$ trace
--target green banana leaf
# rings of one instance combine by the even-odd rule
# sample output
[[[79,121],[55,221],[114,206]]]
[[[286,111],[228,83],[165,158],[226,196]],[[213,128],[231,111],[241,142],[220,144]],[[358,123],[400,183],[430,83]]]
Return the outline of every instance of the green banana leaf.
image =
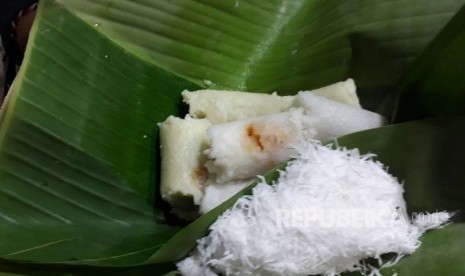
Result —
[[[423,54],[417,59],[401,82],[400,98],[396,108],[396,117],[397,121],[403,121],[428,117],[433,116],[461,116],[465,115],[465,80],[462,73],[465,72],[465,56],[458,53],[462,53],[465,42],[465,7],[464,5],[435,39],[430,44]]]
[[[70,273],[77,274],[163,274],[173,269],[173,263],[187,253],[220,212],[233,203],[232,199],[184,229],[165,220],[156,192],[158,163],[157,156],[157,123],[172,115],[181,115],[180,92],[185,89],[193,90],[207,86],[238,90],[273,91],[290,94],[354,76],[362,91],[362,102],[376,109],[401,76],[414,57],[418,56],[462,5],[464,1],[313,1],[296,0],[252,1],[131,1],[45,0],[40,3],[38,15],[30,37],[25,59],[0,116],[0,271],[30,274]],[[461,209],[463,174],[458,169],[463,162],[460,152],[460,141],[453,134],[463,138],[463,119],[420,121],[361,133],[341,139],[341,144],[377,153],[397,177],[413,183],[405,196],[411,210]],[[440,231],[427,234],[422,251],[399,264],[399,271],[417,268],[425,259],[456,260],[435,268],[437,272],[463,271],[461,257],[448,258],[447,252],[457,252],[458,244],[463,245],[461,223]],[[410,150],[409,158],[404,159],[406,150]],[[436,74],[433,70],[426,78]],[[441,240],[450,241],[443,246]]]
[[[210,84],[204,80],[211,81],[213,87],[236,90],[293,93],[299,90],[313,88],[335,82],[354,74],[358,75],[358,84],[363,87],[384,86],[392,85],[392,72],[380,68],[392,60],[400,73],[407,63],[421,52],[464,2],[447,0],[438,3],[425,0],[421,1],[326,0],[252,0],[248,1],[236,0],[219,1],[201,0],[152,1],[148,0],[128,1],[58,0],[95,28],[120,45],[146,60],[189,79],[200,85]],[[392,55],[381,65],[378,54],[382,50]],[[352,52],[362,53],[356,63],[352,58]],[[370,45],[353,37],[363,37],[371,41]],[[370,54],[365,54],[367,49],[371,49]]]
[[[164,119],[165,114],[177,112],[180,90],[187,88],[194,89],[198,87],[135,58],[100,35],[60,6],[50,1],[42,1],[23,66],[14,84],[2,113],[2,123],[0,131],[0,256],[4,259],[14,259],[60,263],[60,262],[117,265],[130,265],[143,262],[180,228],[167,225],[160,211],[153,208],[156,165],[155,158],[156,122]]]

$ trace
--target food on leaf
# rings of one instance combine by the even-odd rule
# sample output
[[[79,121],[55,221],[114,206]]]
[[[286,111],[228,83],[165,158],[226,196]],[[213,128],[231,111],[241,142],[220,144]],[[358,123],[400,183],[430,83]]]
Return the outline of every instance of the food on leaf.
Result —
[[[161,172],[162,176],[160,186],[161,197],[173,207],[171,211],[178,216],[185,219],[189,219],[196,216],[196,212],[192,205],[199,205],[203,195],[203,183],[207,178],[207,172],[204,166],[206,159],[206,155],[202,152],[209,147],[209,140],[206,132],[211,123],[205,119],[195,119],[188,116],[184,119],[177,118],[171,115],[169,118],[159,125],[160,131],[161,154],[163,157],[163,161],[161,165]]]
[[[200,213],[206,213],[219,205],[228,199],[233,196],[240,190],[244,188],[251,183],[254,179],[247,179],[240,181],[236,181],[217,183],[214,179],[208,181],[205,185],[204,195],[202,198],[199,209]]]
[[[269,94],[232,91],[200,90],[195,92],[185,91],[182,92],[183,99],[189,106],[189,114],[197,118],[205,118],[214,124],[229,122],[258,116],[279,113],[289,109],[293,101],[293,96],[279,96],[275,93]]]
[[[222,214],[210,228],[209,236],[199,239],[197,247],[191,256],[178,263],[179,270],[185,275],[334,275],[347,271],[358,271],[365,275],[376,275],[377,269],[362,260],[375,257],[382,264],[381,255],[387,253],[395,253],[398,257],[383,265],[393,264],[401,257],[414,252],[420,245],[419,238],[426,230],[439,227],[448,221],[450,214],[446,212],[441,212],[408,218],[403,197],[403,187],[396,178],[387,173],[380,162],[372,160],[372,155],[360,155],[358,150],[335,149],[312,142],[305,142],[295,146],[299,156],[289,163],[286,169],[272,185],[262,182],[255,187],[251,196],[241,197],[231,209]]]
[[[275,93],[269,94],[232,91],[202,90],[191,92],[186,90],[182,92],[183,99],[189,106],[189,114],[194,117],[199,118],[205,118],[214,124],[224,123],[263,115],[275,114],[288,110],[293,104],[294,96],[279,96]],[[313,93],[313,94],[361,108],[356,92],[355,82],[351,79],[348,80],[305,92]]]
[[[307,92],[299,92],[295,99],[295,106],[299,106],[304,108],[305,114],[309,119],[313,127],[317,131],[315,138],[325,142],[329,141],[350,133],[378,127],[384,124],[384,118],[380,115],[376,113],[346,104],[315,95]]]
[[[347,79],[346,81],[340,82],[335,83],[321,88],[309,91],[304,92],[309,92],[314,94],[318,96],[324,97],[335,101],[343,103],[360,108],[361,106],[356,92],[356,88],[355,83],[353,79]]]
[[[244,187],[243,183],[252,183],[255,176],[263,174],[277,165],[292,158],[297,152],[291,147],[300,141],[310,141],[316,139],[325,143],[346,134],[384,125],[384,119],[381,115],[362,109],[359,104],[353,79],[348,80],[311,91],[303,91],[294,96],[279,96],[275,93],[269,94],[242,92],[203,90],[192,92],[186,91],[182,93],[185,102],[189,104],[189,115],[184,119],[170,117],[164,122],[160,124],[162,168],[161,175],[161,195],[172,207],[171,212],[182,218],[191,219],[200,205],[200,213],[207,212]],[[206,188],[213,183],[218,186],[210,189]],[[225,196],[217,196],[221,191],[225,191]],[[217,185],[228,185],[223,189]],[[243,185],[235,185],[231,183],[240,183]]]
[[[207,166],[209,172],[215,174],[218,182],[224,182],[239,179],[246,179],[263,173],[280,163],[286,161],[295,153],[290,146],[300,140],[313,138],[314,134],[311,126],[304,126],[305,117],[302,109],[293,109],[289,111],[276,114],[251,118],[222,124],[214,125],[208,129],[208,133],[211,140],[211,148],[207,151],[209,159]]]

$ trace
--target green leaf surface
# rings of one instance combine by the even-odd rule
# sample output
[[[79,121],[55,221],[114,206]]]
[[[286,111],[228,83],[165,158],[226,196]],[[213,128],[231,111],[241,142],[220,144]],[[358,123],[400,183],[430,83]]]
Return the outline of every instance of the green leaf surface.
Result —
[[[449,225],[443,229],[429,232],[424,235],[421,239],[422,244],[415,253],[401,260],[394,267],[386,268],[381,273],[386,276],[395,274],[399,275],[445,275],[456,276],[465,275],[465,262],[463,254],[463,249],[465,246],[465,224],[461,223]]]
[[[11,240],[1,242],[1,259],[25,260],[38,262],[86,265],[97,265],[116,266],[137,264],[143,262],[155,251],[162,246],[165,241],[173,235],[174,231],[167,226],[157,226],[152,222],[129,222],[125,225],[115,225],[114,223],[92,222],[68,225],[57,223],[50,223],[30,224],[24,223],[15,227],[2,224],[1,234]]]
[[[89,0],[58,0],[102,33],[135,54],[168,70],[191,79],[201,86],[206,79],[212,81],[215,87],[248,91],[278,91],[282,93],[294,93],[299,90],[313,88],[344,79],[353,74],[357,75],[362,86],[387,87],[385,75],[391,75],[391,67],[382,68],[383,64],[366,61],[363,70],[351,71],[352,46],[357,53],[364,52],[368,47],[363,43],[351,43],[350,36],[358,34],[372,41],[386,52],[390,53],[401,71],[412,58],[418,55],[464,2],[463,0],[430,1],[336,0],[331,1],[319,0],[315,1],[299,0],[244,1],[240,0],[215,1],[205,0],[194,1],[188,0],[162,1],[139,0],[135,1]]]
[[[159,210],[154,211],[153,204],[156,164],[156,122],[177,111],[181,91],[185,88],[196,89],[194,85],[142,61],[115,45],[60,6],[50,1],[43,1],[32,31],[25,60],[2,114],[0,137],[0,257],[4,259],[24,260],[55,263],[83,263],[97,265],[131,265],[143,262],[180,228],[165,224]]]
[[[462,53],[465,48],[465,5],[460,10],[440,33],[432,42],[425,51],[415,62],[411,67],[401,82],[401,94],[398,108],[396,116],[397,121],[404,121],[434,116],[461,116],[465,115],[465,78],[462,76],[465,71],[465,55]]]

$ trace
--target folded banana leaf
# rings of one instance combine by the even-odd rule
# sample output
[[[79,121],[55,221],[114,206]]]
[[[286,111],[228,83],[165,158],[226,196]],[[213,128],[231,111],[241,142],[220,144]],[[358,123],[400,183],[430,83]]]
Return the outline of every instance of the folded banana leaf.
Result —
[[[401,80],[398,88],[400,93],[399,98],[393,111],[395,116],[396,121],[404,121],[435,116],[465,116],[465,80],[462,75],[465,70],[465,56],[460,54],[463,50],[465,43],[465,7],[462,7],[454,16],[447,25],[429,45],[425,51],[417,59]]]
[[[457,70],[464,67],[463,54],[458,50],[463,45],[463,8],[440,34],[436,36],[465,1],[316,1],[294,0],[252,1],[221,1],[75,0],[59,1],[43,0],[40,4],[37,18],[32,30],[23,64],[0,114],[0,271],[29,274],[146,274],[161,275],[174,269],[173,262],[185,256],[219,214],[234,202],[234,198],[184,228],[166,222],[156,193],[158,184],[157,124],[169,115],[182,115],[181,90],[208,87],[288,94],[352,77],[360,84],[362,101],[376,110],[403,80],[406,70],[415,71],[411,61],[422,53],[422,59],[445,68],[450,63]],[[407,203],[411,211],[442,209],[456,211],[463,209],[465,194],[463,163],[464,119],[457,117],[410,122],[351,135],[340,140],[339,144],[376,153],[394,175],[405,181]],[[395,270],[407,273],[460,275],[465,270],[459,248],[465,245],[461,213],[457,213],[454,224],[447,228],[426,234],[418,252],[402,261]],[[404,85],[401,96],[386,106],[395,106],[387,112],[394,115],[396,103],[403,109],[403,96],[414,102],[423,99],[422,93],[414,93],[418,83],[423,87],[435,87],[435,97],[441,97],[440,79],[448,74],[446,69],[431,69],[425,74],[414,74],[414,81]],[[450,115],[446,106],[454,102],[453,97],[428,109],[435,111],[422,116]],[[431,42],[442,50],[449,59],[437,57]],[[409,114],[414,114],[419,107],[413,103]],[[455,70],[450,80],[461,77]],[[464,110],[460,102],[453,108]],[[407,114],[402,121],[414,118]],[[276,172],[269,173],[270,181]],[[430,63],[419,63],[430,68]]]
[[[344,79],[350,74],[357,74],[359,86],[383,87],[392,85],[393,73],[392,66],[383,70],[384,65],[394,63],[400,73],[410,61],[418,55],[465,2],[461,0],[447,0],[437,3],[429,1],[337,0],[332,1],[278,0],[263,1],[259,0],[244,1],[240,0],[215,1],[201,0],[152,1],[148,0],[128,1],[98,0],[57,0],[109,38],[138,56],[163,68],[192,80],[199,85],[209,84],[214,87],[236,90],[293,93],[299,90],[314,88]],[[388,53],[383,55],[386,59],[379,58],[379,52]],[[357,60],[353,59],[352,53],[357,53]]]

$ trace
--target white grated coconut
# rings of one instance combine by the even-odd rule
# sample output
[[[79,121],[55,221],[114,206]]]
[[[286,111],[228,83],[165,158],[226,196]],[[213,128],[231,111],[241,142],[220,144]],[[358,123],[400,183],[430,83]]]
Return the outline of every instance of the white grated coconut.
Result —
[[[234,207],[226,212],[211,226],[209,235],[198,241],[198,246],[191,256],[177,264],[182,275],[337,275],[345,271],[360,271],[365,274],[378,272],[360,260],[370,257],[380,259],[380,255],[387,253],[395,253],[399,256],[413,253],[420,244],[419,237],[428,229],[439,227],[445,223],[451,216],[445,212],[430,214],[410,220],[406,214],[402,185],[392,176],[385,171],[382,164],[372,160],[370,155],[360,155],[357,150],[331,149],[316,143],[309,143],[296,147],[298,157],[289,164],[276,183],[269,185],[263,182],[254,187],[253,196],[245,196],[238,200]],[[393,264],[396,260],[387,263]]]

